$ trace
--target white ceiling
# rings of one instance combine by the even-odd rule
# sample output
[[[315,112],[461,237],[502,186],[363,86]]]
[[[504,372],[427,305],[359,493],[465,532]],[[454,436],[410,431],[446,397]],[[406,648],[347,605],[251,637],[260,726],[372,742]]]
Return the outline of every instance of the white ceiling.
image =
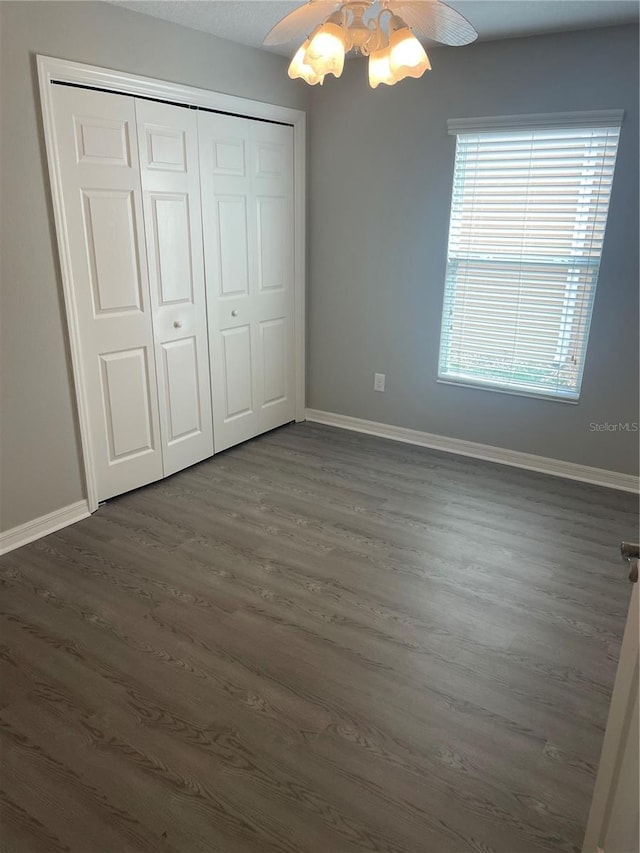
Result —
[[[480,41],[638,22],[640,3],[636,0],[448,0],[448,4],[465,16],[478,30]],[[261,48],[263,39],[272,26],[289,12],[303,4],[302,0],[113,0],[117,5],[194,29],[204,31],[243,44]],[[286,55],[291,54],[295,43],[269,49]]]

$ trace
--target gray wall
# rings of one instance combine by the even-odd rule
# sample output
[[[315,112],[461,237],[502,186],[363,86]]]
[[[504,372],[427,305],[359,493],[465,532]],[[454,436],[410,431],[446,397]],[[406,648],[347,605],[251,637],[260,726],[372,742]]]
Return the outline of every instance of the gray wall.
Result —
[[[65,343],[66,328],[40,113],[34,55],[40,53],[197,86],[296,108],[306,108],[307,88],[286,78],[286,59],[102,3],[0,2],[2,146],[0,169],[2,236],[0,268],[1,334],[0,530],[6,530],[84,498],[78,431],[68,349]]]
[[[636,27],[622,27],[431,50],[433,70],[420,80],[369,90],[364,61],[349,62],[342,78],[313,89],[310,116],[310,269],[308,405],[314,408],[627,473],[638,471],[638,433],[589,432],[590,422],[638,421],[638,39]],[[578,405],[436,384],[437,364],[455,139],[446,135],[447,118],[624,107],[626,111],[581,396]],[[372,390],[374,370],[387,374],[387,390],[383,395]]]
[[[362,61],[349,62],[343,78],[311,91],[309,371],[308,404],[313,407],[626,472],[637,470],[636,436],[588,432],[590,421],[637,420],[637,338],[619,336],[622,320],[637,324],[638,138],[637,38],[632,27],[484,44],[460,50],[433,50],[434,71],[420,81],[406,81],[391,89],[368,90]],[[575,406],[437,385],[435,379],[451,183],[453,142],[446,134],[447,117],[613,107],[627,110],[581,401]],[[34,63],[37,52],[305,109],[310,92],[304,85],[287,81],[285,60],[102,3],[0,2],[2,146],[0,165],[1,254],[0,259],[1,339],[0,530],[6,530],[83,498],[79,441]],[[387,373],[388,392],[376,395],[371,389],[374,370]]]

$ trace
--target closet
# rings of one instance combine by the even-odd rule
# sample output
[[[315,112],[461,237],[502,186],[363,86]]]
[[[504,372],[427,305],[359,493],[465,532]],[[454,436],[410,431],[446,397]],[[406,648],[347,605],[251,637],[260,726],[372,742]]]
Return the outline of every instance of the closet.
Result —
[[[83,386],[86,413],[85,460],[91,467],[99,501],[165,477],[231,446],[294,419],[293,132],[290,126],[74,86],[53,85],[53,132],[65,228],[68,290],[77,327],[76,378]]]

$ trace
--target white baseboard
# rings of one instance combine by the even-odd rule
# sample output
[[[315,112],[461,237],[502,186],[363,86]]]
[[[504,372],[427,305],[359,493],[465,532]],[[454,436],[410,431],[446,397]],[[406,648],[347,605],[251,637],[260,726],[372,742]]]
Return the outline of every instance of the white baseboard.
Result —
[[[636,493],[638,489],[638,478],[633,475],[621,473],[473,442],[424,432],[313,409],[306,409],[306,417],[308,421],[372,435],[406,443],[534,471],[583,482]]]
[[[83,500],[45,515],[4,532],[0,532],[0,554],[6,553],[63,528],[83,519],[90,515],[87,500]]]

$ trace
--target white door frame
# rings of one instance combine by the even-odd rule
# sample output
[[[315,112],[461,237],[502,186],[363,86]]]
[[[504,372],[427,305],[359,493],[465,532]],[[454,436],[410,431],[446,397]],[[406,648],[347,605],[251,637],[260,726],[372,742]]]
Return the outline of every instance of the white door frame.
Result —
[[[74,295],[68,236],[62,198],[62,186],[54,125],[52,82],[56,81],[108,90],[112,92],[205,108],[246,117],[285,123],[293,126],[294,140],[294,275],[295,415],[297,421],[305,420],[305,402],[306,348],[305,337],[306,245],[306,115],[303,111],[203,89],[37,54],[37,63],[42,113],[64,295],[78,413],[89,512],[94,512],[98,505],[96,484],[91,462],[93,458],[89,428],[89,416],[80,346],[80,327]]]
[[[629,783],[622,773],[624,753],[630,738],[630,726],[638,727],[637,707],[640,623],[640,583],[635,582],[633,587],[614,686],[588,821],[581,853],[623,853],[619,850],[610,850],[605,844],[611,820],[611,811],[618,787]]]

